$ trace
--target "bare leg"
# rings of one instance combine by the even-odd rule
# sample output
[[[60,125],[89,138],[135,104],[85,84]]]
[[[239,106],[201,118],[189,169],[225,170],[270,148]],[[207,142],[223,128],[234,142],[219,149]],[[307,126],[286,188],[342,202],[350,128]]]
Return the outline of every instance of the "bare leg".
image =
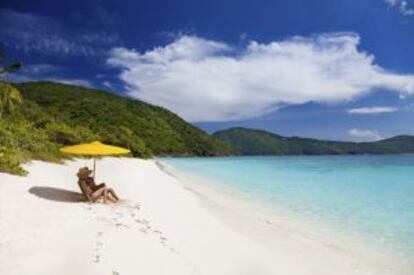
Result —
[[[104,201],[104,203],[106,203],[107,189],[104,187],[102,187],[92,193],[91,195],[93,202],[97,202],[95,201],[99,199],[99,198],[103,197]]]
[[[103,198],[104,204],[107,204],[108,192],[108,191],[105,187],[104,189],[104,193]]]
[[[104,183],[103,183],[96,185],[96,187],[94,188],[98,189],[104,187],[106,187],[106,184]]]
[[[102,197],[105,204],[107,204],[108,200],[108,199],[112,202],[116,203],[119,199],[118,197],[112,188],[107,188],[103,186],[102,187],[93,192],[91,195],[93,202],[95,202],[100,198]]]
[[[114,199],[113,202],[117,202],[119,199],[119,198],[116,194],[112,188],[108,188],[107,190],[108,192],[112,197]]]

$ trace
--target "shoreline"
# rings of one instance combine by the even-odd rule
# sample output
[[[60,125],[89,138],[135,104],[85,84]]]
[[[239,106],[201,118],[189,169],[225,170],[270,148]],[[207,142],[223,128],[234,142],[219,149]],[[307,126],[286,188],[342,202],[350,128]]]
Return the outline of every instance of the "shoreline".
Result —
[[[312,219],[307,218],[299,213],[294,213],[283,206],[271,203],[246,190],[240,190],[236,187],[225,185],[227,184],[182,169],[168,163],[161,166],[164,171],[175,176],[188,189],[201,199],[207,208],[211,210],[216,216],[220,217],[222,222],[234,228],[245,230],[245,234],[267,245],[273,233],[280,233],[289,235],[309,241],[344,254],[355,259],[363,259],[367,264],[393,270],[403,270],[399,267],[402,263],[407,265],[406,270],[409,270],[411,262],[399,261],[395,261],[407,256],[402,254],[397,256],[391,253],[386,248],[374,245],[365,239],[368,235],[355,234],[352,236],[347,236],[346,232],[342,229],[340,231],[332,225],[325,222],[316,224]],[[248,230],[241,225],[243,220],[249,220],[250,227]],[[256,234],[260,230],[262,234]],[[401,271],[403,275],[406,271]]]
[[[410,273],[396,272],[385,267],[372,266],[360,260],[354,259],[347,254],[303,236],[297,235],[289,227],[285,230],[279,225],[286,225],[282,220],[273,231],[259,230],[254,221],[248,217],[236,218],[233,208],[229,207],[227,212],[208,203],[213,201],[209,193],[198,192],[179,180],[179,176],[165,173],[156,160],[145,160],[121,158],[104,158],[98,162],[97,182],[106,181],[123,199],[122,203],[108,206],[100,204],[89,205],[80,201],[75,172],[80,166],[91,165],[90,160],[69,161],[62,165],[35,161],[24,166],[30,171],[29,177],[19,177],[0,173],[0,236],[0,273],[8,275],[17,274],[211,274],[235,275],[244,274],[337,275],[366,274],[379,275],[384,274],[407,275]]]

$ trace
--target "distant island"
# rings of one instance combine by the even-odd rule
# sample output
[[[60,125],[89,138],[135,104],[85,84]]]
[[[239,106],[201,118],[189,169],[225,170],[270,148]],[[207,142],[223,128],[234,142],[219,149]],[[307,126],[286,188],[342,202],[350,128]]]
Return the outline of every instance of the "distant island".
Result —
[[[216,132],[211,135],[187,122],[167,109],[136,100],[100,90],[45,81],[10,84],[20,93],[17,100],[10,99],[7,112],[3,110],[0,122],[0,171],[22,175],[26,172],[21,168],[20,163],[34,159],[59,162],[62,157],[58,149],[63,146],[98,140],[107,143],[129,148],[135,157],[148,158],[155,156],[219,156],[242,155],[302,155],[343,154],[375,154],[414,153],[414,136],[403,135],[375,142],[349,142],[329,141],[297,137],[286,137],[265,131],[243,128],[233,128]]]
[[[414,153],[414,136],[404,135],[396,136],[391,138],[373,142],[349,142],[331,141],[297,137],[286,137],[262,130],[258,130],[238,127],[215,132],[212,136],[231,145],[237,154],[244,155],[321,155],[325,154],[329,155],[350,154],[387,154],[410,153]]]

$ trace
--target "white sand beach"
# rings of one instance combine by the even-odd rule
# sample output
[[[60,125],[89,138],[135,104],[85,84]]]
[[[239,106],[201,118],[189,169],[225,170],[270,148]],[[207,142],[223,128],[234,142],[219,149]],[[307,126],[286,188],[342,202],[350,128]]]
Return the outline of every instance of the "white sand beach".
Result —
[[[64,165],[34,161],[24,167],[31,173],[25,178],[0,173],[0,275],[40,274],[100,274],[146,274],[158,274],[257,275],[266,274],[299,275],[405,274],[394,272],[384,266],[377,265],[302,234],[296,234],[294,229],[282,226],[275,226],[268,230],[264,221],[262,229],[249,225],[250,221],[226,222],[222,219],[232,219],[232,215],[217,215],[218,209],[214,209],[200,196],[190,190],[174,177],[164,172],[154,161],[122,158],[104,158],[97,163],[97,182],[105,181],[123,198],[123,203],[110,205],[83,203],[76,181],[76,172],[79,167],[92,164],[90,160],[69,161]]]

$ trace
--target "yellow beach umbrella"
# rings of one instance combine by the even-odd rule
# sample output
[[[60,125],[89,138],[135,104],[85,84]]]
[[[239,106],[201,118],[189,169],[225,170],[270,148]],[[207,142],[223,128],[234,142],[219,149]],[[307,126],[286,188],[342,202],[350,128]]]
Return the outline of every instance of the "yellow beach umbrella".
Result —
[[[94,142],[64,147],[59,150],[63,153],[91,156],[104,156],[113,155],[126,154],[130,153],[130,150],[120,147],[109,145],[104,144],[98,141],[94,141]],[[94,178],[96,174],[96,158],[94,158]]]

